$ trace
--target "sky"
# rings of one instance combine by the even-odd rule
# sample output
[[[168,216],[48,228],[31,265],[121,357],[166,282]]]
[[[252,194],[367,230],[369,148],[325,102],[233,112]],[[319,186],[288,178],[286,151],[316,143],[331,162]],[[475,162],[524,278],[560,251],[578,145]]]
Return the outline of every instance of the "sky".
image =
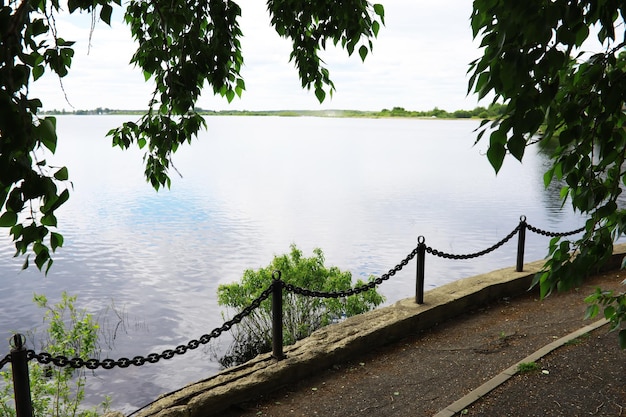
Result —
[[[270,19],[263,0],[238,0],[242,10],[240,23],[244,36],[241,42],[244,64],[241,74],[247,86],[241,98],[236,98],[229,104],[225,98],[213,95],[209,87],[196,104],[203,109],[218,110],[301,110],[346,109],[372,111],[402,107],[408,110],[428,110],[438,107],[446,110],[471,109],[489,102],[478,103],[477,96],[467,93],[469,63],[480,55],[477,42],[473,41],[470,26],[471,0],[382,0],[385,8],[385,24],[374,43],[374,50],[363,63],[356,52],[350,58],[344,50],[332,48],[321,53],[337,90],[320,105],[312,91],[303,90],[294,65],[289,62],[290,42],[279,37],[270,25]],[[56,18],[59,36],[75,42],[75,55],[69,75],[63,78],[63,90],[57,77],[47,74],[31,86],[32,95],[41,99],[45,110],[85,110],[99,107],[117,109],[146,109],[151,96],[152,84],[145,82],[141,70],[128,64],[136,47],[128,28],[123,22],[122,10],[114,11],[111,28],[101,21],[96,27],[89,46],[90,16],[86,14],[71,16],[64,14]]]

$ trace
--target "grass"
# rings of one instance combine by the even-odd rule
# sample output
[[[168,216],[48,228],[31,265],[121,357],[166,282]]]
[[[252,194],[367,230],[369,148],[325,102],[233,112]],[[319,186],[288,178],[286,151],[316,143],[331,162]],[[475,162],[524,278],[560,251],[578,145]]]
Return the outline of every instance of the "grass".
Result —
[[[524,373],[537,371],[541,368],[540,367],[537,363],[533,361],[534,362],[526,362],[518,364],[517,371],[520,373]]]

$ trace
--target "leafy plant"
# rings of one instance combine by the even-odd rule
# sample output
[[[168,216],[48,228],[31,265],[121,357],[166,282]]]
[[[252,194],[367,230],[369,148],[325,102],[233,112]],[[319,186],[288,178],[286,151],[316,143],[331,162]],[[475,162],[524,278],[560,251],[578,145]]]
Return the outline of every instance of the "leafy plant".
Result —
[[[91,315],[75,307],[76,297],[63,292],[61,301],[51,306],[44,295],[34,295],[34,302],[41,308],[46,310],[43,319],[47,325],[46,339],[42,344],[42,349],[54,356],[62,355],[70,358],[77,357],[87,360],[98,353],[98,325]],[[84,400],[85,392],[86,373],[85,369],[75,370],[70,367],[43,366],[33,362],[28,364],[34,417],[95,417],[99,415],[97,408],[86,410],[80,409],[80,404]],[[3,416],[15,417],[16,413],[12,405],[12,376],[10,370],[0,372],[4,384],[0,392],[0,410]],[[101,406],[106,410],[108,406],[108,398]]]
[[[598,315],[601,307],[603,310],[604,317],[611,322],[611,331],[618,331],[619,344],[622,349],[626,349],[626,329],[620,329],[620,322],[626,322],[626,293],[622,292],[620,293],[613,291],[603,290],[596,287],[596,291],[584,300],[592,305],[587,307],[585,318],[592,318]]]
[[[290,253],[275,257],[267,267],[256,270],[249,269],[245,271],[240,282],[218,286],[218,304],[240,311],[246,307],[271,285],[273,271],[279,270],[285,283],[311,290],[329,292],[345,291],[353,287],[351,272],[343,271],[336,267],[325,267],[322,249],[314,249],[312,257],[306,258],[295,245],[291,245]],[[385,299],[374,288],[356,295],[343,298],[328,298],[308,297],[283,291],[283,345],[292,344],[320,328],[340,319],[369,311],[382,303]],[[272,323],[271,300],[264,300],[260,306],[233,328],[234,342],[227,353],[218,361],[226,367],[245,362],[260,353],[270,351],[272,343],[271,336]],[[360,286],[366,284],[359,279],[355,285]]]
[[[561,197],[564,204],[568,199],[576,211],[589,216],[583,236],[572,241],[558,237],[551,240],[548,260],[534,281],[544,298],[554,290],[565,290],[575,287],[586,276],[596,271],[612,253],[613,243],[626,229],[626,214],[621,195],[626,182],[626,45],[623,29],[626,13],[622,2],[570,1],[566,0],[519,2],[498,2],[490,0],[475,0],[471,23],[474,38],[480,39],[483,56],[471,63],[469,88],[481,99],[489,96],[505,105],[502,112],[494,121],[484,120],[478,130],[477,142],[487,133],[489,139],[488,160],[496,172],[500,170],[507,154],[522,162],[527,147],[540,141],[555,145],[544,148],[551,153],[551,164],[543,177],[546,187],[554,181],[563,182]],[[617,305],[604,313],[616,313],[621,310]],[[602,300],[618,302],[618,298],[610,297]],[[619,323],[624,317],[617,315],[615,319]]]
[[[519,363],[517,369],[518,372],[521,373],[533,372],[539,370],[539,365],[535,362],[525,362],[523,363]]]

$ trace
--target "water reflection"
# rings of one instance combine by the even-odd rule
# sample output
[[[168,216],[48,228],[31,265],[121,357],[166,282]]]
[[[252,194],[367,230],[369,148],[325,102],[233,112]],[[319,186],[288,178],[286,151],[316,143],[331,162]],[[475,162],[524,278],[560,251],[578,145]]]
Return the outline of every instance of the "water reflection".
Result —
[[[192,146],[183,146],[173,160],[183,177],[173,176],[172,190],[155,193],[142,179],[141,152],[112,149],[104,134],[127,118],[107,116],[58,117],[59,147],[54,163],[67,165],[75,188],[72,197],[58,215],[66,243],[47,278],[32,269],[19,273],[20,260],[11,258],[13,251],[5,235],[0,236],[1,333],[7,335],[11,329],[25,330],[40,324],[40,315],[30,301],[33,292],[45,293],[53,303],[63,290],[79,295],[79,303],[94,312],[105,311],[112,300],[126,312],[131,320],[143,325],[117,338],[111,357],[143,355],[169,349],[211,331],[223,322],[216,300],[217,285],[239,279],[244,269],[266,266],[274,255],[286,252],[292,242],[308,254],[316,247],[323,248],[328,263],[350,271],[359,278],[386,273],[411,252],[422,234],[430,247],[453,253],[474,253],[495,244],[517,226],[521,214],[537,227],[565,232],[580,227],[582,221],[566,207],[562,210],[553,190],[543,190],[544,156],[529,151],[523,165],[508,159],[497,178],[485,158],[485,143],[473,147],[476,121],[243,117],[212,117],[207,120],[209,128]],[[102,394],[112,391],[113,407],[129,410],[183,384],[209,376],[218,369],[200,349],[173,361],[134,369],[98,372],[98,383],[89,388],[90,402],[99,403]],[[463,262],[426,257],[426,287],[431,288],[456,279],[515,264],[515,243],[508,243],[493,254]],[[415,267],[412,263],[379,288],[391,303],[415,294]],[[528,234],[526,259],[537,260],[546,254],[547,238]]]

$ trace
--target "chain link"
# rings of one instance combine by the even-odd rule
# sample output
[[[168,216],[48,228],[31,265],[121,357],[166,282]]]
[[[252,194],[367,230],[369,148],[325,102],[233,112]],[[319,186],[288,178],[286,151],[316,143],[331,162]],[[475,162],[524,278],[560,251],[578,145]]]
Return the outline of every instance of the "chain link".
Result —
[[[53,357],[51,354],[46,352],[38,353],[32,350],[27,350],[27,358],[29,361],[35,359],[41,364],[47,364],[51,363],[58,367],[70,367],[76,369],[84,367],[93,370],[100,367],[104,369],[112,369],[116,367],[122,368],[126,368],[132,365],[137,366],[141,366],[147,363],[155,363],[162,359],[166,360],[172,358],[177,355],[183,355],[189,351],[196,349],[202,344],[206,344],[212,339],[218,338],[223,332],[231,329],[233,325],[238,323],[260,306],[261,302],[267,299],[272,292],[273,284],[270,287],[262,292],[260,296],[254,300],[244,309],[230,320],[226,322],[220,327],[213,330],[208,334],[202,335],[199,340],[193,339],[189,341],[186,345],[180,345],[173,349],[164,350],[161,354],[155,353],[150,353],[146,357],[140,356],[136,356],[131,359],[123,357],[117,360],[108,358],[101,361],[94,359],[71,358],[61,355]],[[10,355],[7,355],[0,363],[0,369],[11,360]]]
[[[362,286],[340,291],[332,292],[326,292],[307,289],[295,286],[292,284],[283,282],[283,286],[286,291],[305,296],[323,298],[342,298],[358,294],[374,288],[393,276],[405,266],[417,255],[418,249],[416,248],[408,254],[406,258],[386,273]]]
[[[8,354],[1,360],[0,361],[0,368],[1,370],[4,366],[6,364],[11,362],[11,356],[12,355]]]
[[[519,224],[512,232],[499,242],[489,248],[482,251],[470,254],[458,255],[446,253],[429,247],[426,248],[426,251],[431,254],[442,258],[458,260],[469,259],[479,257],[489,253],[497,249],[510,240],[518,231],[519,231],[520,227]]]
[[[584,226],[576,230],[569,232],[563,232],[559,233],[555,232],[550,232],[540,229],[537,228],[530,225],[527,225],[528,230],[529,230],[538,234],[550,237],[563,237],[573,235],[582,232],[586,229]]]

